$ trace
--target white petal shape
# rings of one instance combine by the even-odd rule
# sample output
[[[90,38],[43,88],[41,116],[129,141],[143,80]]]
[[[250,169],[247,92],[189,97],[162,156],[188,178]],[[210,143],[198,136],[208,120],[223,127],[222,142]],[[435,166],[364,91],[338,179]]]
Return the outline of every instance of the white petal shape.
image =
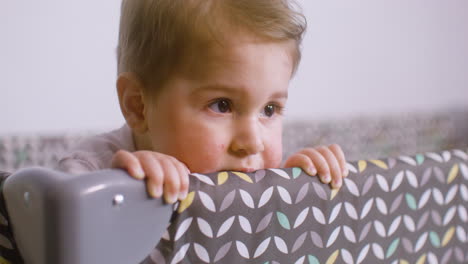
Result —
[[[353,257],[349,251],[344,248],[342,249],[341,250],[341,254],[343,261],[347,264],[354,264]]]
[[[202,203],[208,210],[212,212],[216,212],[215,204],[214,203],[211,197],[207,194],[201,191],[199,191],[199,196]]]
[[[465,230],[462,226],[457,226],[456,231],[457,238],[463,243],[465,243],[467,240],[467,234]]]
[[[241,256],[247,259],[249,259],[250,258],[248,250],[244,243],[240,241],[236,241],[236,246],[238,251]]]
[[[468,167],[467,165],[463,163],[459,163],[460,167],[460,172],[461,170],[462,174],[467,181],[468,179]]]
[[[290,177],[284,170],[280,169],[270,169],[268,170],[272,171],[278,175],[286,179],[290,179]]]
[[[426,233],[422,233],[424,234],[422,235],[421,236],[418,240],[415,246],[415,252],[418,252],[424,245],[426,241],[428,236],[428,232],[424,232]]]
[[[176,233],[174,241],[176,241],[187,231],[191,224],[193,219],[193,217],[192,217],[185,219],[179,226]]]
[[[326,246],[327,248],[331,246],[336,240],[338,236],[341,229],[341,226],[338,227],[334,229],[334,230],[330,236],[330,237],[328,241]]]
[[[308,207],[301,211],[301,212],[296,219],[294,223],[293,228],[295,228],[299,226],[303,223],[307,216],[309,211],[309,208]]]
[[[410,185],[415,188],[418,188],[418,183],[417,178],[413,172],[408,170],[406,170],[406,173],[407,179]]]
[[[426,156],[436,161],[442,163],[443,161],[443,159],[439,154],[432,152],[428,153],[426,153]]]
[[[401,170],[395,177],[395,178],[392,184],[391,189],[392,192],[398,188],[402,182],[404,174],[403,170],[402,172]]]
[[[192,173],[189,175],[194,176],[200,180],[200,181],[212,186],[214,186],[215,185],[213,181],[207,176],[202,174],[196,173]]]
[[[430,197],[431,191],[431,189],[427,189],[422,195],[418,203],[418,209],[419,209],[423,208],[428,201]]]
[[[430,251],[427,255],[427,263],[430,264],[438,264],[438,260],[435,254],[431,252]]]
[[[450,188],[450,189],[447,193],[444,203],[447,204],[451,202],[454,198],[458,190],[458,185],[455,185]]]
[[[326,221],[324,216],[321,210],[318,208],[314,206],[313,205],[312,210],[313,214],[317,222],[321,223],[322,224],[326,224]]]
[[[466,160],[464,161],[468,160],[468,154],[464,151],[462,151],[457,149],[453,151],[454,155],[460,158],[461,159]]]
[[[262,255],[266,250],[267,249],[271,239],[270,237],[269,237],[265,239],[265,240],[261,242],[255,251],[253,259],[254,258],[256,258]]]
[[[347,226],[343,226],[343,231],[346,238],[351,242],[356,243],[356,237],[354,232],[351,228]]]
[[[175,255],[171,262],[171,264],[175,264],[178,263],[183,260],[190,246],[190,243],[186,243],[188,244],[183,245]]]
[[[417,165],[416,161],[412,158],[408,156],[401,156],[397,159],[399,159],[404,162],[408,164],[413,166],[417,166]]]
[[[468,189],[466,185],[462,184],[460,187],[460,192],[462,197],[464,201],[468,201]]]
[[[370,244],[368,244],[362,248],[359,254],[356,262],[357,264],[362,263],[362,260],[363,262],[368,253],[370,248]]]
[[[355,196],[359,197],[359,191],[356,184],[351,180],[345,177],[344,182],[350,193],[354,195]]]
[[[388,214],[388,210],[386,204],[383,200],[384,199],[378,198],[376,198],[376,204],[377,208],[383,215],[387,215]]]
[[[404,215],[403,218],[404,223],[406,227],[410,232],[414,232],[416,230],[415,226],[415,222],[414,221],[410,216],[406,215]]]
[[[266,204],[270,199],[272,196],[272,195],[274,188],[275,187],[271,186],[263,192],[260,198],[259,205],[258,203],[258,208],[260,208]]]
[[[443,205],[444,203],[444,199],[442,194],[440,190],[436,188],[433,188],[433,192],[432,190],[434,200],[440,205]]]
[[[200,230],[204,235],[208,237],[213,238],[213,232],[211,227],[209,223],[205,220],[201,218],[197,218],[197,223]]]
[[[382,237],[386,237],[386,233],[384,225],[379,221],[377,220],[374,221],[374,226],[377,233],[379,235]]]
[[[451,153],[448,151],[443,151],[442,154],[442,156],[445,162],[449,161],[451,158]]]
[[[286,203],[288,204],[292,204],[292,200],[290,195],[288,191],[283,187],[281,186],[277,186],[278,191],[282,200]]]
[[[373,243],[372,246],[373,251],[375,256],[379,259],[383,260],[384,258],[384,252],[382,248],[379,244],[375,243]]]
[[[345,209],[347,213],[352,219],[357,220],[358,218],[356,210],[352,204],[348,202],[345,202]]]
[[[361,214],[360,219],[364,219],[370,211],[372,207],[374,198],[372,198],[366,202],[362,210]]]
[[[443,219],[443,223],[444,227],[446,225],[452,220],[456,213],[456,206],[452,206],[447,212],[444,217]]]
[[[350,172],[357,173],[357,169],[351,164],[350,163],[346,163],[346,166]]]
[[[235,219],[235,216],[232,216],[226,220],[221,226],[217,233],[216,237],[220,237],[226,233],[231,227]]]
[[[239,215],[238,217],[240,225],[243,231],[251,235],[252,231],[251,225],[248,219],[243,216]]]
[[[202,260],[203,262],[208,263],[210,262],[210,257],[209,259],[208,251],[201,245],[197,243],[194,243],[194,246],[195,252],[198,258]]]
[[[461,205],[459,205],[458,208],[458,213],[459,217],[463,222],[467,222],[468,220],[468,215],[467,211],[465,207]]]
[[[244,190],[240,189],[239,190],[239,191],[241,195],[242,200],[246,206],[253,209],[254,208],[255,208],[253,200],[250,194]]]
[[[401,222],[402,217],[400,216],[399,216],[395,218],[391,224],[388,231],[388,236],[391,236],[398,228]]]
[[[226,256],[230,249],[232,244],[232,242],[228,242],[222,246],[217,252],[214,259],[214,262],[217,262]]]
[[[389,190],[388,182],[386,181],[385,177],[381,176],[383,175],[377,174],[376,177],[378,184],[383,191],[388,192]]]
[[[281,252],[285,254],[288,254],[288,251],[287,246],[284,240],[281,238],[277,236],[275,236],[274,239],[277,249]]]
[[[304,263],[306,256],[303,256],[297,260],[294,264],[304,264]]]
[[[341,209],[342,205],[342,203],[340,203],[336,205],[332,210],[329,221],[329,224],[333,223],[333,222],[337,217]]]

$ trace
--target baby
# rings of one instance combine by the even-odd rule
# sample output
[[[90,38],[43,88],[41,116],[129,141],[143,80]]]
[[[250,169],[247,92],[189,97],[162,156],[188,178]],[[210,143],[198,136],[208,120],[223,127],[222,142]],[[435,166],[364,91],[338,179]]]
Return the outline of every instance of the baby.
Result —
[[[282,130],[283,114],[288,96],[288,85],[300,61],[300,46],[305,27],[305,17],[295,10],[292,1],[277,0],[124,0],[122,4],[119,40],[117,52],[118,68],[117,90],[121,110],[127,122],[122,128],[87,139],[59,162],[59,169],[74,173],[80,173],[107,168],[124,168],[134,178],[145,179],[148,192],[152,197],[162,197],[170,204],[187,196],[190,172],[205,173],[229,170],[247,172],[268,168],[289,167],[300,167],[309,175],[319,175],[322,182],[338,189],[342,184],[342,177],[349,175],[342,149],[336,144],[314,148],[306,148],[289,157],[282,165]]]

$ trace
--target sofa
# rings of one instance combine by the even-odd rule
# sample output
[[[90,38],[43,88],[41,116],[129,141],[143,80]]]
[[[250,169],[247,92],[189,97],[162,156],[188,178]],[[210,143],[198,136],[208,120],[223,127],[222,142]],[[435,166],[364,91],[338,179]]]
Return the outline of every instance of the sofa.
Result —
[[[303,146],[336,143],[342,144],[349,161],[348,166],[351,173],[340,190],[332,190],[327,186],[319,183],[316,177],[308,177],[299,168],[261,170],[253,173],[220,172],[207,175],[193,174],[188,198],[172,207],[145,197],[143,183],[130,179],[124,172],[115,170],[98,172],[80,180],[49,169],[17,169],[36,165],[51,167],[59,152],[64,151],[75,140],[83,136],[35,138],[10,137],[0,141],[0,158],[6,171],[14,172],[4,183],[6,202],[2,227],[11,231],[1,240],[10,239],[11,243],[0,243],[0,261],[7,261],[16,245],[15,234],[20,241],[19,249],[28,263],[324,263],[468,263],[467,215],[468,187],[468,118],[467,111],[452,111],[433,114],[394,115],[383,118],[362,117],[345,121],[293,122],[287,124],[284,135],[285,152],[290,153]],[[32,208],[24,205],[24,185],[36,190],[34,199],[51,206]],[[126,207],[117,207],[123,214],[127,210],[138,210],[108,221],[101,221],[115,213],[117,194],[126,197]],[[41,225],[32,226],[25,216],[30,212]],[[57,230],[58,226],[74,235],[43,230]],[[116,227],[120,225],[121,229],[108,229],[111,221]],[[111,199],[105,206],[96,202]],[[74,221],[70,214],[84,221]],[[29,242],[33,233],[36,242]],[[153,220],[142,223],[142,218]],[[153,206],[149,211],[144,205]],[[82,190],[97,190],[91,193]],[[123,224],[118,219],[127,219]]]

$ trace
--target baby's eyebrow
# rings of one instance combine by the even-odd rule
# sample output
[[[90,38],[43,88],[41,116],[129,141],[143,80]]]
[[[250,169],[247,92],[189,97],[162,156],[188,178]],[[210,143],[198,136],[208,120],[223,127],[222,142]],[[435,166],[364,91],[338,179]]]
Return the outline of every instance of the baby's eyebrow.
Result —
[[[247,89],[239,89],[239,87],[221,84],[210,84],[212,85],[207,85],[196,87],[192,92],[192,94],[197,95],[197,94],[213,92],[223,92],[225,93],[234,95],[235,94],[242,94],[249,90]],[[270,98],[273,99],[287,99],[288,97],[288,91],[287,89],[284,91],[278,91],[271,94]]]

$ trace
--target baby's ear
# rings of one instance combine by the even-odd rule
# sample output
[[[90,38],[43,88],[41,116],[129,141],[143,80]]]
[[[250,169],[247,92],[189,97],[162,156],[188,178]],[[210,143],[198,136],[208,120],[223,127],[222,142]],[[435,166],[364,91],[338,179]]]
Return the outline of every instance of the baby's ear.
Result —
[[[142,133],[146,132],[147,128],[144,111],[145,111],[145,107],[143,93],[143,85],[138,76],[133,73],[126,72],[119,75],[116,83],[120,107],[126,121],[130,128],[134,131],[138,133]]]

